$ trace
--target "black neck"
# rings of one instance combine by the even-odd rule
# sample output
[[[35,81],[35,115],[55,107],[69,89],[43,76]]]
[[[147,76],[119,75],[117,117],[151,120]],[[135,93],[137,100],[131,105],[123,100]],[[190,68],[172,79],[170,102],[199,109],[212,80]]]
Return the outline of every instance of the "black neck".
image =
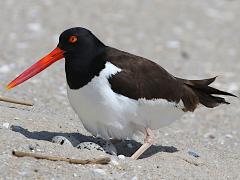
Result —
[[[105,58],[105,46],[101,47],[99,47],[94,50],[90,49],[84,52],[73,54],[75,53],[67,54],[65,57],[65,61],[66,59],[65,65],[66,77],[68,85],[71,89],[78,89],[89,83],[94,77],[99,75],[100,71],[105,68],[106,59]]]

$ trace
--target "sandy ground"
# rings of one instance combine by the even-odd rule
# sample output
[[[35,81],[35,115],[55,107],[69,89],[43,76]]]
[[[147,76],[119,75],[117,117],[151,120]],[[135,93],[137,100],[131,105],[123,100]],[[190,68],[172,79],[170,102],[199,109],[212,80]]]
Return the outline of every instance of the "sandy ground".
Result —
[[[54,162],[29,158],[19,158],[11,156],[11,151],[15,149],[30,152],[31,150],[39,153],[84,159],[103,156],[103,152],[82,150],[69,146],[55,144],[50,142],[53,136],[60,135],[74,137],[80,142],[93,139],[83,128],[80,121],[70,107],[66,96],[64,66],[64,61],[59,62],[26,83],[10,91],[5,91],[5,85],[17,75],[56,46],[58,40],[58,36],[64,29],[75,26],[82,26],[91,29],[101,40],[107,44],[154,60],[175,75],[184,78],[205,78],[217,75],[220,76],[214,86],[231,92],[240,95],[240,79],[238,75],[240,71],[240,26],[238,22],[240,17],[240,2],[236,0],[203,0],[199,1],[187,0],[182,1],[176,0],[165,1],[161,0],[124,0],[120,1],[102,0],[82,1],[84,0],[66,1],[61,0],[55,1],[30,1],[5,0],[0,2],[0,95],[33,101],[35,107],[28,107],[0,102],[0,179],[129,179],[133,180],[146,179],[240,179],[240,104],[238,98],[228,98],[232,105],[223,105],[214,109],[208,109],[201,107],[192,114],[188,114],[169,126],[155,131],[156,137],[156,144],[146,152],[141,160],[133,161],[128,157],[142,144],[142,136],[131,142],[123,142],[117,145],[118,153],[126,156],[125,160],[111,155],[111,159],[116,159],[108,165],[75,165],[62,162]],[[196,152],[201,157],[193,157],[188,151]],[[131,143],[133,147],[127,145]]]

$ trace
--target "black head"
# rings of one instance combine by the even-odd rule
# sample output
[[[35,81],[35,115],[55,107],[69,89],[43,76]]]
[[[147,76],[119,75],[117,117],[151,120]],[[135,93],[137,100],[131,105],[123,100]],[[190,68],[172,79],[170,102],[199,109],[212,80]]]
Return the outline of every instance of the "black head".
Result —
[[[89,55],[93,55],[98,53],[101,49],[105,47],[105,46],[92,32],[87,29],[80,27],[76,27],[65,30],[61,35],[60,34],[58,47],[66,53],[64,55],[67,61],[68,57],[72,57],[79,56],[77,57],[86,59],[85,58],[86,55],[89,59]]]
[[[64,51],[65,63],[65,68],[67,80],[68,84],[71,89],[77,89],[85,85],[105,67],[105,61],[104,54],[106,46],[90,31],[84,28],[77,27],[66,30],[60,35],[59,40],[58,48]]]
[[[106,46],[94,35],[88,30],[80,27],[76,27],[64,31],[60,36],[59,43],[55,49],[47,55],[45,56],[21,74],[14,80],[8,84],[7,89],[10,89],[18,85],[37,74],[55,62],[65,57],[65,67],[67,80],[68,84],[71,89],[77,89],[87,84],[93,77],[97,76],[100,72],[105,66],[105,50]]]

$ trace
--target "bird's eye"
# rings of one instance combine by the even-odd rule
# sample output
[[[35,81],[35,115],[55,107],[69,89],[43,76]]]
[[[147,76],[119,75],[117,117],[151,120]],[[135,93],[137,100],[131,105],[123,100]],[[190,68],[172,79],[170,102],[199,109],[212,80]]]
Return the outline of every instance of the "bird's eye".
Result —
[[[77,36],[73,35],[71,36],[70,36],[68,40],[70,43],[74,43],[77,42],[78,38]]]

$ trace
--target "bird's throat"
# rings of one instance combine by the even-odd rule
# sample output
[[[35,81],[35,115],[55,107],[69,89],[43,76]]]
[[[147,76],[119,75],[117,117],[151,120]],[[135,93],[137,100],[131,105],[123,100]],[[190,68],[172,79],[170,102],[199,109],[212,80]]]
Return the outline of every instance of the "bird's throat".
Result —
[[[95,76],[98,76],[101,71],[101,70],[105,68],[106,61],[104,55],[105,54],[100,54],[92,58],[90,58],[82,59],[78,57],[74,58],[72,57],[69,59],[66,57],[65,67],[66,75],[67,82],[70,89],[78,89],[84,86],[90,82]]]

